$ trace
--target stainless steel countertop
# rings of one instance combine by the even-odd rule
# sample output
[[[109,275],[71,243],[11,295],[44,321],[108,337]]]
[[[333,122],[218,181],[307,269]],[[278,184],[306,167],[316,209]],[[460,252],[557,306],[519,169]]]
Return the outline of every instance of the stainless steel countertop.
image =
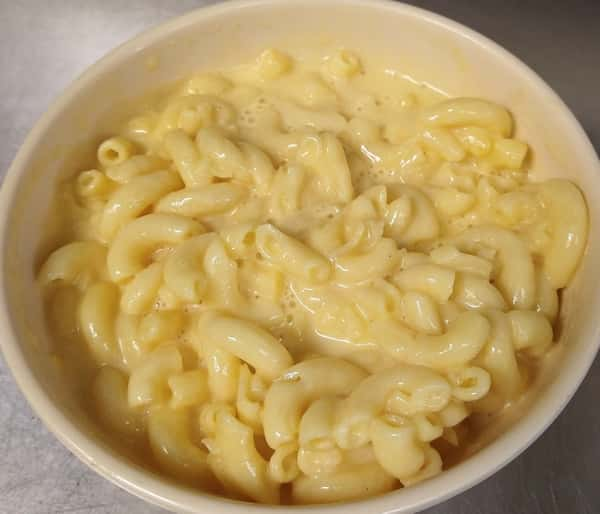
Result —
[[[27,133],[55,96],[84,69],[112,48],[146,28],[210,2],[192,0],[0,0],[0,179],[5,172]],[[544,435],[520,457],[497,474],[471,490],[427,512],[433,514],[600,514],[600,358],[596,360],[587,378],[565,411]],[[525,61],[553,86],[575,113],[600,152],[600,2],[583,0],[564,2],[534,0],[486,2],[462,0],[425,0],[411,2],[464,23],[494,39]],[[31,410],[16,386],[4,363],[0,358],[0,514],[92,513],[97,514],[145,514],[166,512],[149,505],[119,489],[90,470],[73,456],[50,434]]]

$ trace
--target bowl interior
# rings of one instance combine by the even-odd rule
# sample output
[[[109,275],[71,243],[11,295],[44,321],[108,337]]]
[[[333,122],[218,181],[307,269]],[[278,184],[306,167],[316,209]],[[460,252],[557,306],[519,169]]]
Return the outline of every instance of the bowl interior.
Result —
[[[516,119],[517,136],[529,142],[533,149],[532,167],[537,177],[564,176],[576,182],[585,193],[590,211],[590,233],[588,247],[575,280],[562,297],[561,342],[565,350],[558,368],[540,379],[537,397],[528,416],[511,425],[511,429],[465,463],[420,486],[372,501],[372,511],[421,508],[482,479],[525,447],[549,423],[574,392],[597,348],[600,292],[597,287],[600,240],[594,229],[600,225],[600,186],[596,156],[582,130],[556,96],[534,74],[494,44],[444,19],[407,6],[376,2],[308,1],[274,2],[233,3],[195,12],[150,32],[125,45],[80,78],[57,103],[34,130],[15,161],[4,186],[2,200],[2,287],[11,333],[3,325],[5,353],[19,383],[43,419],[74,451],[91,459],[107,475],[120,463],[123,474],[133,469],[112,451],[81,407],[81,403],[62,382],[60,365],[52,357],[52,343],[45,327],[35,272],[41,260],[54,245],[52,218],[48,218],[57,181],[93,164],[95,146],[149,92],[198,70],[218,68],[247,61],[270,45],[286,50],[303,59],[337,45],[358,51],[365,59],[384,64],[453,95],[480,96],[508,106]],[[187,492],[157,477],[143,483],[130,484],[146,474],[137,475],[112,474],[111,478],[138,494],[145,495],[143,487],[154,488],[153,501],[192,512],[201,494]]]

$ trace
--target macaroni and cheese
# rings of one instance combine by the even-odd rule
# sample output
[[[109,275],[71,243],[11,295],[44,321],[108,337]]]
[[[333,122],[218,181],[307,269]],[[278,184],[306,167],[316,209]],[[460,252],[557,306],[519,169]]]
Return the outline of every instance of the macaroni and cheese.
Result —
[[[568,285],[587,242],[587,208],[577,186],[565,180],[532,181],[528,173],[528,145],[514,136],[513,117],[505,107],[478,98],[450,98],[389,70],[378,70],[349,49],[332,52],[316,67],[271,48],[250,64],[227,70],[198,73],[176,87],[161,103],[140,113],[98,146],[96,164],[61,186],[61,202],[71,240],[51,253],[39,271],[49,322],[65,353],[84,350],[96,371],[82,387],[89,392],[91,408],[104,428],[141,453],[150,454],[154,465],[179,481],[234,498],[267,503],[308,503],[350,500],[409,486],[442,472],[448,453],[468,445],[470,417],[497,414],[526,391],[535,376],[536,363],[553,344],[561,289]]]

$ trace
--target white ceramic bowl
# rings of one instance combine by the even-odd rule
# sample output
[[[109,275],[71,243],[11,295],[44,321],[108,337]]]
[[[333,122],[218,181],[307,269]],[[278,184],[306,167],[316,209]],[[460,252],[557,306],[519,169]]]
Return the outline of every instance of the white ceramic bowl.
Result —
[[[227,513],[309,511],[344,513],[413,512],[443,501],[489,476],[525,450],[560,413],[584,377],[598,349],[600,321],[600,289],[597,263],[600,259],[600,170],[595,152],[580,125],[556,94],[530,69],[490,40],[452,21],[411,6],[370,0],[260,0],[224,3],[196,11],[149,31],[124,45],[93,66],[65,91],[33,129],[9,170],[0,197],[0,343],[9,367],[32,407],[53,433],[85,463],[119,486],[148,501],[181,512]],[[56,178],[81,166],[101,137],[107,135],[115,105],[126,105],[128,100],[200,68],[207,68],[245,61],[267,46],[288,47],[338,40],[364,55],[391,56],[400,68],[455,95],[483,96],[510,107],[516,118],[518,135],[532,144],[535,156],[534,167],[548,175],[571,177],[585,192],[590,210],[591,229],[587,251],[574,282],[564,296],[561,340],[566,349],[557,371],[539,379],[537,398],[526,414],[483,449],[459,465],[420,485],[363,501],[332,506],[281,508],[234,502],[187,489],[131,463],[111,449],[61,380],[60,370],[51,356],[51,345],[43,323],[39,293],[34,282],[34,271],[45,248],[41,244]]]

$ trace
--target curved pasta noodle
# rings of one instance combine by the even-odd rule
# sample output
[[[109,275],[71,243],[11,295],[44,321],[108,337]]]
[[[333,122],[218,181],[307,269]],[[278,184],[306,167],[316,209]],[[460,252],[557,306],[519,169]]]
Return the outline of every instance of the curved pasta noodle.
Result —
[[[98,282],[86,290],[79,307],[79,324],[82,334],[95,358],[101,363],[119,367],[123,365],[120,351],[117,344],[115,333],[115,324],[117,316],[119,303],[119,290],[114,284],[107,282]]]
[[[101,235],[107,240],[111,240],[117,230],[138,216],[166,194],[181,187],[181,182],[175,173],[168,171],[159,171],[135,178],[117,190],[110,198],[105,206],[100,227]]]
[[[128,387],[128,399],[129,405],[133,407],[155,403],[162,403],[169,398],[168,377],[173,374],[181,373],[183,369],[183,363],[181,355],[178,349],[174,346],[170,345],[159,348],[147,356],[133,371],[130,376]]]
[[[452,300],[458,304],[468,309],[479,310],[487,310],[491,309],[502,310],[506,309],[506,303],[502,295],[488,280],[468,274],[458,273],[455,282],[452,296]]]
[[[449,127],[473,125],[493,131],[504,137],[510,136],[512,129],[512,119],[508,111],[503,107],[489,101],[473,98],[458,98],[444,101],[425,109],[422,115],[422,120],[424,124],[432,127]]]
[[[216,427],[213,439],[205,442],[209,448],[208,462],[213,472],[221,482],[225,488],[232,492],[263,503],[274,504],[279,503],[279,492],[278,483],[272,479],[268,470],[268,464],[258,452],[255,446],[253,433],[251,429],[226,412],[218,412],[216,418]]]
[[[134,275],[143,269],[147,264],[151,253],[162,245],[179,243],[186,239],[204,232],[204,228],[200,223],[184,217],[172,214],[148,214],[133,221],[121,229],[110,246],[107,257],[107,265],[109,274],[112,280],[121,281]]]
[[[497,257],[499,265],[499,270],[495,282],[509,304],[521,309],[530,309],[534,306],[535,298],[535,271],[531,255],[523,241],[514,233],[504,228],[488,226],[483,226],[468,229],[451,239],[458,247],[463,247],[467,250],[474,249],[479,245],[484,245],[497,251]]]
[[[156,156],[144,155],[135,155],[120,164],[112,165],[106,169],[106,174],[108,178],[120,184],[126,184],[135,178],[159,170],[168,168],[168,162]]]
[[[266,224],[256,228],[256,245],[259,253],[271,263],[284,271],[318,283],[326,281],[331,277],[332,267],[327,259],[295,239],[285,234],[272,225]]]
[[[512,328],[505,313],[491,311],[485,314],[490,321],[491,329],[489,341],[474,361],[475,364],[487,370],[491,376],[491,392],[483,399],[475,403],[475,409],[480,410],[495,410],[508,401],[514,398],[523,385],[521,376],[512,339]]]
[[[292,483],[292,497],[295,503],[302,504],[339,502],[368,497],[386,492],[392,489],[395,483],[395,478],[389,474],[375,461],[363,463],[352,463],[343,467],[338,471],[328,474],[320,474],[313,476],[301,476]]]
[[[299,476],[300,472],[297,461],[297,456],[298,448],[296,443],[288,443],[277,448],[271,457],[269,461],[268,473],[272,480],[278,483],[288,483],[293,481]]]
[[[403,295],[401,302],[401,319],[410,329],[430,335],[440,335],[443,330],[443,326],[438,307],[431,297],[425,294],[416,292],[409,292]]]
[[[354,192],[351,177],[343,147],[335,135],[327,132],[317,136],[309,135],[299,144],[297,157],[299,162],[313,171],[317,178],[319,185],[318,189],[333,202],[349,202],[354,197]]]
[[[385,235],[394,239],[400,247],[410,246],[420,242],[426,241],[436,238],[440,232],[440,227],[435,208],[427,196],[416,188],[408,185],[393,184],[388,187],[388,196],[391,201],[388,206],[385,218]]]
[[[156,207],[156,212],[169,213],[190,217],[199,217],[219,214],[225,211],[231,210],[243,200],[247,193],[246,188],[238,184],[226,182],[222,182],[198,187],[188,188],[174,192],[163,197],[158,203]]]
[[[390,239],[381,239],[369,252],[358,255],[348,255],[340,256],[335,258],[335,280],[343,283],[362,282],[385,276],[394,269],[399,259],[396,243]]]
[[[240,359],[233,354],[222,348],[217,344],[210,341],[205,341],[202,348],[204,359],[208,374],[208,386],[211,393],[211,397],[217,402],[224,403],[231,403],[235,400],[238,389],[238,382],[241,366]]]
[[[544,251],[543,269],[551,284],[556,290],[566,286],[571,278],[581,258],[586,244],[588,229],[588,216],[585,201],[579,189],[569,181],[556,179],[533,186],[539,193],[544,210],[544,216],[549,222],[552,228],[552,236],[550,246]]]
[[[131,281],[127,283],[123,289],[120,303],[120,307],[122,311],[128,314],[140,314],[150,309],[154,304],[163,280],[163,263],[159,262],[154,262],[135,275]]]
[[[183,130],[176,129],[167,133],[164,138],[164,146],[167,153],[172,160],[184,184],[188,187],[196,187],[206,185],[212,183],[212,176],[209,164],[200,154],[195,144]]]
[[[142,413],[137,409],[133,409],[129,406],[127,398],[127,376],[117,369],[109,366],[102,366],[94,379],[92,390],[96,408],[101,420],[108,428],[137,443],[145,433],[145,426]]]
[[[527,311],[513,310],[507,314],[512,330],[513,340],[513,344],[516,350],[532,349],[536,349],[537,351],[544,350],[552,343],[553,336],[553,332],[551,324],[543,314],[533,311]]]
[[[150,408],[148,415],[148,435],[152,452],[158,462],[163,469],[173,476],[191,484],[201,481],[209,491],[217,489],[216,482],[211,474],[207,459],[207,452],[194,444],[191,439],[189,413],[186,409],[175,410],[163,405],[155,405]]]
[[[373,341],[397,360],[403,362],[435,368],[443,368],[457,366],[467,363],[476,356],[486,343],[489,334],[490,326],[486,318],[475,312],[466,312],[459,315],[454,321],[450,323],[445,333],[440,335],[432,335],[418,334],[410,330],[397,321],[391,320],[373,322],[370,332]]]
[[[48,286],[51,282],[59,281],[69,285],[77,286],[81,289],[85,289],[93,282],[102,277],[106,268],[106,248],[98,243],[90,241],[84,242],[73,242],[59,248],[49,255],[38,274],[38,280],[42,286]]]
[[[342,359],[323,357],[299,363],[291,367],[276,381],[270,387],[265,397],[263,415],[263,423],[265,438],[270,447],[275,449],[282,445],[295,440],[303,412],[311,402],[323,395],[348,395],[366,375],[360,368]]]
[[[188,303],[200,303],[204,298],[208,288],[208,281],[202,266],[207,247],[215,240],[215,234],[203,234],[187,240],[180,244],[170,256],[165,260],[164,269],[164,280],[166,285],[182,300]]]
[[[415,426],[410,423],[405,423],[399,426],[392,425],[380,418],[376,418],[371,422],[369,437],[373,446],[373,450],[378,462],[386,471],[399,480],[413,476],[420,470],[425,462],[425,454],[424,445],[418,440]]]
[[[215,344],[251,365],[259,375],[269,380],[273,380],[284,372],[293,362],[288,350],[270,333],[251,323],[243,320],[221,315],[216,315],[202,321],[198,331],[204,339]]]
[[[399,390],[408,395],[410,402],[417,412],[437,412],[446,406],[450,399],[451,389],[447,380],[442,376],[434,371],[424,367],[405,365],[398,365],[365,378],[340,405],[337,411],[334,432],[336,443],[342,448],[357,448],[369,442],[369,428],[371,421],[383,411],[385,404],[385,399],[393,390]]]
[[[392,276],[391,280],[402,290],[409,291],[417,291],[429,295],[438,302],[442,303],[447,301],[453,295],[456,274],[454,271],[440,266],[429,264],[418,264],[406,270],[402,270]]]

